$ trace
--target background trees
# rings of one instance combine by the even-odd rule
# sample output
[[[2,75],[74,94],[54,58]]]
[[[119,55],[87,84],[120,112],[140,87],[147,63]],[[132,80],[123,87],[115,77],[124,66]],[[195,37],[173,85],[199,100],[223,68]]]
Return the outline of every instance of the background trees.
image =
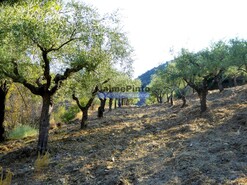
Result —
[[[234,78],[234,83],[236,86],[236,78],[242,73],[246,71],[246,41],[238,39],[233,39],[228,41],[220,41],[213,43],[210,47],[197,52],[191,52],[183,48],[176,58],[174,60],[168,63],[168,65],[162,70],[157,71],[156,75],[152,80],[150,84],[151,90],[154,94],[157,90],[163,90],[159,92],[163,92],[165,88],[171,89],[171,95],[173,94],[172,92],[176,89],[178,90],[180,95],[184,102],[183,105],[185,105],[185,90],[187,85],[196,91],[200,99],[201,112],[206,111],[207,107],[207,102],[206,100],[209,89],[219,88],[220,92],[224,89],[223,81],[228,80],[228,86],[230,86],[229,81],[232,80],[228,78]]]
[[[232,66],[236,66],[239,71],[243,71],[243,72],[247,73],[247,54],[246,56],[247,50],[247,41],[242,39],[236,38],[235,39],[231,39],[229,42],[230,49],[231,63]]]
[[[161,78],[161,77],[157,75],[153,75],[151,81],[151,82],[148,87],[151,89],[151,96],[154,96],[155,97],[157,102],[159,103],[163,103],[163,99],[165,95],[166,93],[167,95],[167,90],[165,82],[166,81]]]

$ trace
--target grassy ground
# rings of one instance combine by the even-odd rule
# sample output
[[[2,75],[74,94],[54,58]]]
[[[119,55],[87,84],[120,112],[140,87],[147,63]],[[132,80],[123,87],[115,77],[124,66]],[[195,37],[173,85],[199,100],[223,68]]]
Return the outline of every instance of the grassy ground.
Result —
[[[195,96],[189,98],[187,107],[180,109],[180,100],[172,107],[166,104],[141,107],[127,107],[107,112],[104,118],[100,120],[93,118],[89,121],[89,127],[85,130],[79,130],[80,124],[62,125],[61,129],[51,131],[49,144],[50,154],[50,160],[49,167],[43,171],[35,172],[34,168],[36,140],[30,136],[24,140],[10,141],[0,145],[0,165],[11,170],[14,174],[12,184],[30,184],[35,185],[42,184],[88,184],[125,185],[130,184],[151,185],[193,185],[232,184],[236,185],[247,184],[247,85],[235,88],[227,89],[221,93],[214,91],[208,95],[208,111],[200,115],[199,101]]]

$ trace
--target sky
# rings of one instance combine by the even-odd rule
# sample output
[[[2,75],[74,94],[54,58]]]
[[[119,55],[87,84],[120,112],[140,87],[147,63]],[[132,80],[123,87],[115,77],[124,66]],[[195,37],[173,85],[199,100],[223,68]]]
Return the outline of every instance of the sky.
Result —
[[[130,44],[134,49],[133,57],[134,61],[133,65],[134,69],[134,77],[137,77],[143,73],[167,61],[172,60],[182,48],[186,48],[192,51],[198,51],[204,48],[209,47],[211,43],[222,39],[225,40],[237,37],[247,39],[247,0],[151,0],[81,0],[84,2],[97,8],[101,14],[113,12],[118,9],[121,20],[121,24],[129,39]]]

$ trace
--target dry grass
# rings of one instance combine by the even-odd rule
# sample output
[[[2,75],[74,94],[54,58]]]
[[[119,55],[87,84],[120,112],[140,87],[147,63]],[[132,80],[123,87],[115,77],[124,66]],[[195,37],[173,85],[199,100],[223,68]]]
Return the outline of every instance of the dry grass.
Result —
[[[36,172],[40,172],[43,171],[48,168],[50,161],[50,155],[47,151],[45,154],[46,155],[40,155],[40,153],[39,153],[37,158],[34,163],[34,168]]]
[[[0,167],[0,175],[1,173],[0,181],[0,185],[11,185],[12,178],[13,174],[9,169],[7,171],[5,175],[3,170],[3,169],[4,168]],[[4,174],[5,176],[5,177],[4,179]]]

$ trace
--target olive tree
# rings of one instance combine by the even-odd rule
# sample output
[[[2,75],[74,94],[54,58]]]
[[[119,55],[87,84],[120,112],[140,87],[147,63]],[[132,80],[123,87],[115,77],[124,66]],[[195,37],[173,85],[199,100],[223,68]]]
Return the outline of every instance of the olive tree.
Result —
[[[1,63],[1,71],[15,82],[23,84],[27,88],[34,94],[42,97],[42,107],[39,126],[38,150],[41,154],[45,153],[47,149],[49,124],[52,102],[52,98],[59,88],[62,81],[64,81],[72,74],[81,70],[85,70],[90,71],[96,68],[98,64],[107,56],[107,53],[112,44],[117,44],[117,42],[111,43],[112,35],[118,35],[115,31],[114,22],[114,18],[110,17],[100,17],[96,10],[84,4],[73,3],[63,4],[60,1],[28,1],[17,3],[12,7],[1,8],[1,19],[0,24],[2,31],[6,33],[8,40],[4,43],[14,49],[8,52],[9,59],[8,63]]]
[[[161,78],[162,77],[156,74],[155,74],[153,75],[152,75],[150,84],[148,86],[150,89],[150,93],[151,93],[150,95],[155,97],[157,102],[159,103],[163,103],[163,98],[166,93],[167,95],[167,89],[165,85],[164,80]]]
[[[72,76],[74,77],[67,82],[69,83],[65,86],[67,93],[68,94],[72,94],[72,97],[75,101],[82,113],[81,125],[81,129],[83,129],[87,127],[88,114],[88,111],[98,93],[107,82],[109,82],[111,74],[112,69],[111,68],[107,62],[102,62],[102,63],[98,65],[96,69],[94,71],[90,71],[80,72]]]
[[[179,71],[179,74],[187,84],[197,92],[200,99],[201,112],[205,112],[207,109],[206,96],[207,98],[208,91],[221,77],[227,67],[227,63],[226,60],[228,60],[227,48],[223,42],[219,42],[214,44],[211,49],[207,49],[194,53],[188,51],[182,48],[181,54],[175,59],[176,65]]]
[[[231,39],[229,42],[230,53],[231,59],[230,57],[232,66],[236,66],[237,67],[239,71],[243,71],[243,72],[247,73],[247,41],[242,39],[236,38],[235,39]]]

